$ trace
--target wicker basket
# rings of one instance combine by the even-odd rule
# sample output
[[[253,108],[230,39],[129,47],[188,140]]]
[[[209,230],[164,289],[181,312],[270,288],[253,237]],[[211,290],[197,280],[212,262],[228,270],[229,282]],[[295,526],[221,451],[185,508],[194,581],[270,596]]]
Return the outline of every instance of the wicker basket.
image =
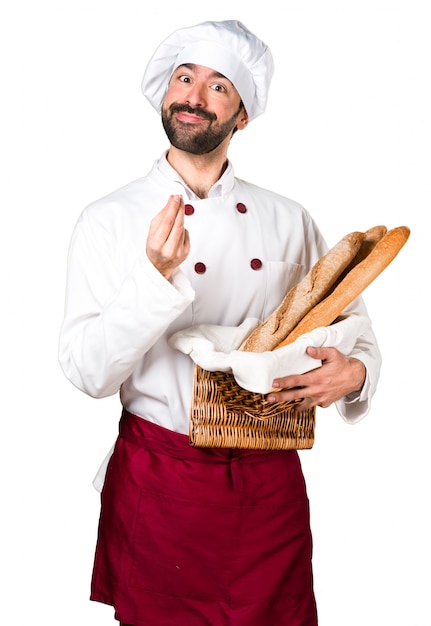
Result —
[[[194,372],[194,388],[190,424],[190,445],[198,447],[216,447],[270,450],[283,449],[310,449],[314,444],[315,407],[304,411],[294,411],[295,402],[269,403],[262,394],[249,392],[238,385],[232,374],[221,372],[209,372],[195,365]]]

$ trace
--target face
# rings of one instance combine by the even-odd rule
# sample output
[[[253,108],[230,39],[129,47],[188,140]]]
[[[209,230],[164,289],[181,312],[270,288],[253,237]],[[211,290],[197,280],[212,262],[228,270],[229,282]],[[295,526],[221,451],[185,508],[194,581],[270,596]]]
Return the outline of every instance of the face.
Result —
[[[195,154],[206,154],[212,152],[225,141],[229,141],[232,133],[236,128],[243,129],[247,123],[248,119],[237,90],[227,78],[209,68],[197,65],[186,64],[176,69],[171,78],[162,109],[162,123],[171,144],[177,148]]]

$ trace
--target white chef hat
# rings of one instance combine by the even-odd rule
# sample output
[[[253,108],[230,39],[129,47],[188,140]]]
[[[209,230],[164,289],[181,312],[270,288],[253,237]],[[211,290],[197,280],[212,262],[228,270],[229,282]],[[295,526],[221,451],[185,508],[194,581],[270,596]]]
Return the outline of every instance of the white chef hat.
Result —
[[[264,112],[266,106],[268,91],[273,72],[273,58],[267,45],[253,34],[240,21],[230,21],[212,22],[208,21],[194,26],[177,30],[161,43],[148,63],[142,82],[142,91],[154,108],[160,113],[170,78],[175,69],[182,64],[191,63],[208,67],[222,74],[232,82],[241,97],[250,120]]]

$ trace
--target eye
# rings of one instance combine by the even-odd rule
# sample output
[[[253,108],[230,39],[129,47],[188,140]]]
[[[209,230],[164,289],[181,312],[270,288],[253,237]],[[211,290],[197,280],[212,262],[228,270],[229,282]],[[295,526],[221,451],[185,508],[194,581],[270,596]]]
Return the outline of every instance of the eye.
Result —
[[[180,82],[187,83],[191,82],[191,77],[188,75],[183,75],[185,74],[181,75],[180,75],[177,77]]]
[[[226,86],[220,83],[215,83],[217,84],[212,85],[212,89],[215,91],[222,93],[224,93],[227,91]]]

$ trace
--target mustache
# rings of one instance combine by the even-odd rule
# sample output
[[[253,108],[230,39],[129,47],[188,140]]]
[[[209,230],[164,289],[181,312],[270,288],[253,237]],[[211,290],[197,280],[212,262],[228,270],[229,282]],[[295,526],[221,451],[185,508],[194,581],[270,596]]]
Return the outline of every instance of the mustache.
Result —
[[[175,113],[182,112],[186,112],[197,116],[210,121],[215,121],[217,118],[216,114],[205,110],[200,108],[194,108],[187,104],[177,104],[173,103],[169,108],[171,115]]]

